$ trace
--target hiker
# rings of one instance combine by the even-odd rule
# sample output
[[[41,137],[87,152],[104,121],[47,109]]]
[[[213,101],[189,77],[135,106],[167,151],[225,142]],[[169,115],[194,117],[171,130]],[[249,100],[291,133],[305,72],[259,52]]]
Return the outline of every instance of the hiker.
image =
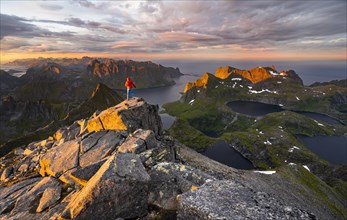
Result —
[[[134,89],[132,88],[136,88],[135,84],[133,82],[130,78],[131,77],[127,77],[126,81],[125,86],[127,89],[127,100],[128,100],[133,97],[134,97]]]

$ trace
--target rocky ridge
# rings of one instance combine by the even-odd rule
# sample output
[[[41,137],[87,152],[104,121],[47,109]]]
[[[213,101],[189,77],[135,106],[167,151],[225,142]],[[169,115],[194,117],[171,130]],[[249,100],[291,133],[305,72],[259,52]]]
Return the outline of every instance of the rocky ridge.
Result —
[[[77,120],[87,117],[96,111],[100,111],[117,104],[123,101],[123,98],[104,84],[98,83],[89,98],[76,106],[70,106],[68,103],[61,106],[62,109],[58,111],[56,107],[54,112],[53,107],[58,105],[51,105],[45,101],[29,101],[23,102],[14,100],[11,96],[4,96],[0,108],[1,115],[0,120],[1,124],[0,129],[3,135],[1,136],[0,140],[5,143],[0,146],[0,156],[7,154],[12,148],[21,145],[25,145],[33,141],[39,140],[48,135],[52,135],[59,127],[70,124]]]
[[[158,114],[158,106],[150,105],[138,97],[121,103],[85,119],[75,121],[72,125],[60,128],[52,137],[18,148],[1,158],[0,215],[0,219],[17,219],[21,218],[42,219],[88,219],[92,218],[103,219],[127,219],[131,218],[142,219],[257,219],[291,219],[342,218],[328,208],[319,199],[311,206],[306,200],[315,198],[313,194],[303,195],[301,190],[295,188],[295,181],[287,181],[280,172],[269,176],[248,171],[236,170],[213,161],[184,146],[170,137],[162,134],[162,124]],[[286,167],[288,173],[297,172],[310,175],[308,171],[295,167]],[[280,188],[283,183],[288,190],[279,191],[272,188]],[[277,187],[268,187],[270,181],[277,182]],[[335,200],[337,205],[343,205],[340,200]]]
[[[228,78],[241,78],[246,81],[247,84],[251,85],[260,83],[269,79],[277,79],[279,80],[289,78],[297,81],[300,85],[304,85],[302,81],[295,72],[291,70],[278,72],[274,66],[268,67],[258,67],[248,70],[243,70],[228,66],[224,67],[226,68],[220,67],[216,70],[214,75],[209,73],[205,73],[202,77],[195,82],[191,83],[187,83],[183,93],[185,93],[194,87],[199,87],[206,88],[207,83],[215,77],[219,79],[224,80]]]

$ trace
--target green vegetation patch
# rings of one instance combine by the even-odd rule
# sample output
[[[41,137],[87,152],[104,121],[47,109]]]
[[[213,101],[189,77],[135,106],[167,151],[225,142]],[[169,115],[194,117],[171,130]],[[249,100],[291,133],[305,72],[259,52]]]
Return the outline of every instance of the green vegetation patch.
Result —
[[[347,219],[347,209],[341,201],[346,201],[347,197],[325,183],[312,173],[308,171],[300,165],[298,165],[294,168],[290,168],[292,167],[285,166],[277,170],[279,173],[290,181],[297,185],[300,189],[302,194],[305,195],[314,196],[319,201],[323,203],[332,210],[340,217],[343,219]],[[341,181],[339,182],[346,186],[346,182]]]
[[[191,126],[188,121],[181,119],[177,119],[172,126],[168,131],[169,135],[173,136],[177,139],[182,143],[196,150],[203,150],[207,148],[209,146],[215,143],[216,143],[217,139],[211,138],[207,136],[200,131]]]

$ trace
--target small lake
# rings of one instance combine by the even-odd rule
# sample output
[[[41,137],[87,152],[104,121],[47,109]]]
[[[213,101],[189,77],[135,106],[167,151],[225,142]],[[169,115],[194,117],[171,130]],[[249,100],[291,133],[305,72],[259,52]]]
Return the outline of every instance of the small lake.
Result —
[[[234,111],[243,114],[255,117],[260,117],[270,113],[279,112],[286,110],[277,105],[248,101],[233,101],[226,104]],[[343,124],[338,120],[336,119],[323,114],[311,112],[299,111],[293,111],[295,112],[306,116],[312,119],[316,120],[320,122],[334,125],[338,125]]]
[[[330,117],[329,116],[317,113],[301,111],[295,111],[295,112],[306,116],[318,121],[333,125],[341,125],[342,123],[338,120],[334,118]]]
[[[323,159],[328,161],[333,164],[347,164],[347,136],[322,136],[310,137],[302,135],[297,135],[297,136],[305,146],[306,147],[313,152],[318,156]]]
[[[271,113],[284,111],[284,109],[277,105],[267,104],[258,102],[246,101],[232,101],[234,102],[230,102],[226,105],[228,106],[234,111],[239,113],[257,117],[266,115],[267,114]]]
[[[200,153],[210,158],[228,166],[239,169],[243,169],[247,170],[254,169],[254,167],[250,161],[245,158],[237,151],[225,141],[221,140],[222,141],[219,141],[215,144],[211,146],[203,152]]]

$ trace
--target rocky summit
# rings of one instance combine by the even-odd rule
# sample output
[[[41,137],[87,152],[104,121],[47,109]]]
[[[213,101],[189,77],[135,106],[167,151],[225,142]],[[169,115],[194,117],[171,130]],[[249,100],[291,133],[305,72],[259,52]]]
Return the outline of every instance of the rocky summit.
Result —
[[[310,189],[297,184],[295,177],[299,174],[310,176],[310,172],[298,166],[285,167],[271,175],[250,171],[236,170],[209,159],[191,149],[186,147],[171,137],[164,135],[162,129],[162,123],[158,114],[158,106],[148,104],[142,98],[134,98],[75,122],[69,126],[60,128],[53,136],[15,149],[0,159],[0,219],[319,219],[337,219],[341,217],[320,201]],[[324,195],[326,187],[320,180],[316,179]],[[333,201],[338,207],[346,205],[343,201],[337,199]]]

